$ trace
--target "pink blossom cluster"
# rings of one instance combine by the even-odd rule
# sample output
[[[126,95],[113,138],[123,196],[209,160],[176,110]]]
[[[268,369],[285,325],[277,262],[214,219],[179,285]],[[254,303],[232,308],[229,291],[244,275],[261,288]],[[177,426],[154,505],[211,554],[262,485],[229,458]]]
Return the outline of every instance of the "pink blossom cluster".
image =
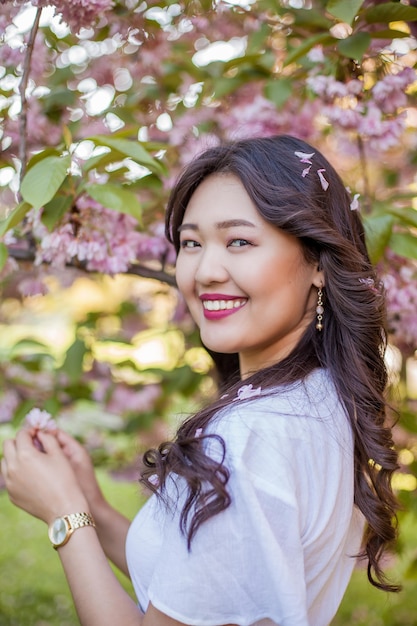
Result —
[[[385,268],[385,272],[382,277],[386,291],[388,314],[388,322],[393,341],[405,354],[414,352],[417,348],[417,263],[411,260],[402,258],[392,254],[389,257],[389,267]]]
[[[175,264],[175,250],[165,237],[163,223],[152,224],[147,233],[139,232],[137,220],[131,216],[114,211],[106,208],[88,196],[83,196],[77,199],[76,212],[66,214],[60,224],[51,233],[44,227],[39,218],[39,214],[32,212],[30,217],[33,230],[40,243],[36,260],[37,264],[44,262],[60,267],[77,262],[85,266],[87,270],[101,272],[112,275],[128,271],[129,267],[138,260],[157,260],[163,264]]]
[[[35,394],[37,398],[43,398],[50,394],[54,387],[56,381],[54,373],[49,371],[30,371],[22,365],[15,362],[11,362],[6,366],[4,373],[4,379],[9,381],[10,385],[23,390],[25,397],[33,397]]]
[[[155,403],[162,393],[161,387],[156,384],[151,384],[143,386],[139,391],[129,385],[121,384],[116,385],[107,405],[107,409],[111,412],[116,414],[133,413],[144,413],[153,409]]]
[[[63,19],[71,28],[74,32],[78,32],[80,28],[90,26],[96,22],[103,14],[114,6],[113,0],[30,0],[33,5],[37,7],[54,6],[57,13],[61,14]],[[3,4],[21,5],[27,3],[27,0],[2,0]]]
[[[49,232],[38,222],[34,227],[41,241],[37,257],[37,263],[47,262],[60,266],[77,261],[85,266],[87,270],[113,274],[126,272],[131,264],[137,259],[137,253],[141,240],[141,235],[136,229],[138,225],[137,220],[131,216],[108,209],[87,196],[82,196],[77,201],[77,213],[67,213],[60,225],[53,232]]]
[[[50,122],[43,112],[39,101],[31,97],[27,111],[27,136],[29,145],[34,149],[58,144],[61,139],[62,133],[61,127],[55,124]],[[8,118],[5,124],[5,133],[12,141],[10,149],[16,151],[20,141],[19,120]],[[64,114],[61,121],[65,121],[65,116]]]
[[[147,233],[138,233],[139,241],[137,251],[138,257],[142,260],[158,260],[164,264],[173,265],[175,264],[176,256],[175,249],[167,240],[165,236],[165,229],[164,225],[161,221],[150,226]]]
[[[342,129],[356,131],[362,138],[367,140],[369,146],[376,151],[385,151],[398,145],[405,127],[406,113],[397,111],[407,105],[406,89],[417,80],[417,72],[409,67],[405,67],[396,74],[387,75],[379,81],[369,90],[364,89],[362,81],[353,79],[345,83],[338,80],[331,76],[324,76],[316,73],[308,77],[306,81],[309,88],[324,101],[322,112],[332,124]]]
[[[8,422],[12,420],[20,402],[20,399],[17,393],[14,389],[6,389],[2,396],[0,396],[0,424],[3,423]]]

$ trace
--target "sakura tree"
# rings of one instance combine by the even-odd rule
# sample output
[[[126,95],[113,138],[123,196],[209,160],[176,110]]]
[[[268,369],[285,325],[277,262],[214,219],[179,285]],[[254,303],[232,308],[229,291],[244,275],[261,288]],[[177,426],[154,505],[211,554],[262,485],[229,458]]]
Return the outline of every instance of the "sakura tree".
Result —
[[[363,212],[371,257],[381,267],[388,294],[392,340],[408,357],[417,349],[416,227],[415,171],[417,138],[416,75],[417,3],[373,0],[249,0],[173,2],[129,0],[0,0],[0,77],[1,155],[0,168],[0,265],[4,294],[22,298],[49,290],[51,275],[67,285],[79,274],[114,276],[122,274],[153,279],[167,298],[173,299],[173,252],[163,237],[164,208],[170,185],[181,167],[203,148],[226,139],[286,132],[306,139],[319,146],[338,167],[352,192],[352,209]],[[132,360],[117,368],[96,356],[94,345],[100,338],[102,316],[97,312],[77,322],[69,352],[52,360],[39,349],[29,362],[22,357],[23,350],[5,354],[0,364],[4,382],[1,420],[20,417],[47,395],[52,413],[73,405],[75,396],[91,399],[115,416],[120,406],[132,417],[142,404],[150,415],[155,406],[161,415],[169,406],[170,384],[194,394],[207,367],[187,363],[187,350],[194,345],[192,325],[180,301],[172,305],[166,323],[181,330],[184,340],[172,372],[148,371],[147,378]],[[149,325],[142,303],[127,299],[115,303],[113,313],[123,320],[117,340],[123,342],[133,337],[124,328],[134,313],[146,331]],[[0,310],[3,324],[9,320],[7,309]],[[129,377],[120,373],[130,368]]]

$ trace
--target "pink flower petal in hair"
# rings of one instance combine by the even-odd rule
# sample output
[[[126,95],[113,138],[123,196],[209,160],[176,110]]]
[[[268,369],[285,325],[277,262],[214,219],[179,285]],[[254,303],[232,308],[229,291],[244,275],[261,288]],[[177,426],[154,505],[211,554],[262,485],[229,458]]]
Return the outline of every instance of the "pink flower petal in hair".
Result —
[[[359,209],[359,204],[358,200],[361,194],[357,193],[355,194],[354,195],[352,201],[350,204],[350,209],[353,211],[355,211]]]
[[[248,384],[250,385],[242,385],[237,392],[237,396],[234,400],[243,400],[258,396],[260,395],[262,390],[261,387],[254,389],[252,384]]]
[[[328,189],[329,185],[329,183],[324,176],[324,172],[326,172],[327,171],[323,168],[316,171],[319,177],[321,185],[324,191],[325,191]]]
[[[299,158],[301,163],[312,164],[311,160],[315,153],[316,152],[310,153],[306,153],[299,151],[295,151],[294,154]]]
[[[379,294],[379,292],[377,288],[376,287],[374,279],[370,277],[366,277],[368,278],[359,278],[359,282],[362,284],[366,285],[374,294]]]
[[[153,474],[149,476],[147,480],[151,484],[155,487],[158,487],[159,485],[159,478],[157,474]]]

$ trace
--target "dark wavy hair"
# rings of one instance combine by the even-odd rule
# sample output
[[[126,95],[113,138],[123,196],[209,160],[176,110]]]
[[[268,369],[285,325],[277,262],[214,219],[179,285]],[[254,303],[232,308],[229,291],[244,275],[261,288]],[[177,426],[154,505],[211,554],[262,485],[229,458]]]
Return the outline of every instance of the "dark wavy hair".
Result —
[[[245,378],[245,383],[264,388],[292,383],[302,380],[317,367],[328,368],[350,422],[354,438],[354,500],[367,522],[360,556],[368,559],[368,579],[374,586],[387,591],[398,591],[399,587],[388,582],[380,565],[384,553],[397,536],[397,502],[391,487],[391,477],[397,466],[397,456],[393,446],[391,428],[387,423],[384,393],[388,381],[384,357],[386,345],[384,292],[368,257],[362,223],[357,210],[351,210],[351,197],[336,171],[320,152],[303,141],[286,135],[272,137],[241,140],[209,149],[190,163],[180,176],[170,196],[166,218],[166,235],[179,251],[179,227],[192,194],[206,177],[216,174],[229,174],[238,178],[262,217],[276,227],[296,237],[301,243],[306,260],[317,263],[324,274],[325,316],[322,333],[317,331],[313,320],[292,352],[284,359]],[[153,491],[163,497],[165,481],[171,471],[183,477],[188,485],[188,495],[180,519],[181,529],[187,537],[189,546],[200,525],[229,506],[231,500],[227,488],[229,473],[224,463],[225,447],[223,440],[218,438],[223,447],[223,459],[214,460],[205,454],[201,436],[196,438],[196,430],[205,428],[222,407],[228,404],[240,385],[237,354],[210,353],[217,368],[220,392],[230,392],[184,421],[174,440],[146,453],[141,480]],[[314,153],[309,173],[296,152]],[[153,473],[158,475],[159,487],[148,480]],[[328,181],[328,189],[323,188],[320,173]]]

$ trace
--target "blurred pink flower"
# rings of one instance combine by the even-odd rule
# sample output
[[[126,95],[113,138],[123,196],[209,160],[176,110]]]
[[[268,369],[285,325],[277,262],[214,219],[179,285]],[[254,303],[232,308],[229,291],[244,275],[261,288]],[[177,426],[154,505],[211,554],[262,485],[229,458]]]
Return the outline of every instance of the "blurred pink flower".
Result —
[[[398,73],[394,75],[390,74],[386,76],[381,80],[377,81],[372,90],[372,97],[377,104],[384,113],[395,113],[398,108],[405,107],[407,103],[407,97],[405,90],[408,86],[417,80],[417,74],[415,70],[407,67],[402,70]]]
[[[17,288],[18,292],[24,297],[31,297],[41,295],[46,295],[49,291],[48,287],[42,279],[38,277],[30,277],[22,280],[18,282]]]
[[[25,416],[25,425],[29,428],[34,428],[38,430],[56,430],[57,425],[55,421],[52,417],[50,413],[44,410],[40,410],[39,408],[34,408]]]
[[[12,420],[15,412],[19,405],[20,400],[18,395],[15,390],[6,390],[0,398],[0,423],[8,422]]]
[[[31,0],[32,4],[40,7],[50,5],[55,6],[56,12],[62,15],[63,20],[69,25],[74,32],[78,32],[83,27],[88,27],[95,23],[100,16],[114,6],[112,0]]]
[[[37,233],[41,240],[37,258],[37,263],[47,262],[62,266],[76,259],[85,265],[88,270],[101,272],[112,275],[125,272],[133,262],[137,259],[139,247],[143,237],[136,229],[138,224],[136,219],[129,215],[120,213],[106,208],[87,196],[82,196],[77,201],[78,217],[76,229],[71,222],[72,214],[66,214],[60,226],[50,233],[43,229],[41,224],[37,224]]]
[[[417,348],[417,262],[400,257],[392,253],[388,255],[389,268],[386,268],[382,278],[386,292],[388,315],[388,323],[393,342],[405,353],[413,353]]]
[[[107,406],[108,410],[116,414],[125,413],[141,413],[152,410],[155,402],[161,395],[161,389],[159,385],[155,384],[146,385],[139,391],[125,384],[118,384],[115,387]]]

